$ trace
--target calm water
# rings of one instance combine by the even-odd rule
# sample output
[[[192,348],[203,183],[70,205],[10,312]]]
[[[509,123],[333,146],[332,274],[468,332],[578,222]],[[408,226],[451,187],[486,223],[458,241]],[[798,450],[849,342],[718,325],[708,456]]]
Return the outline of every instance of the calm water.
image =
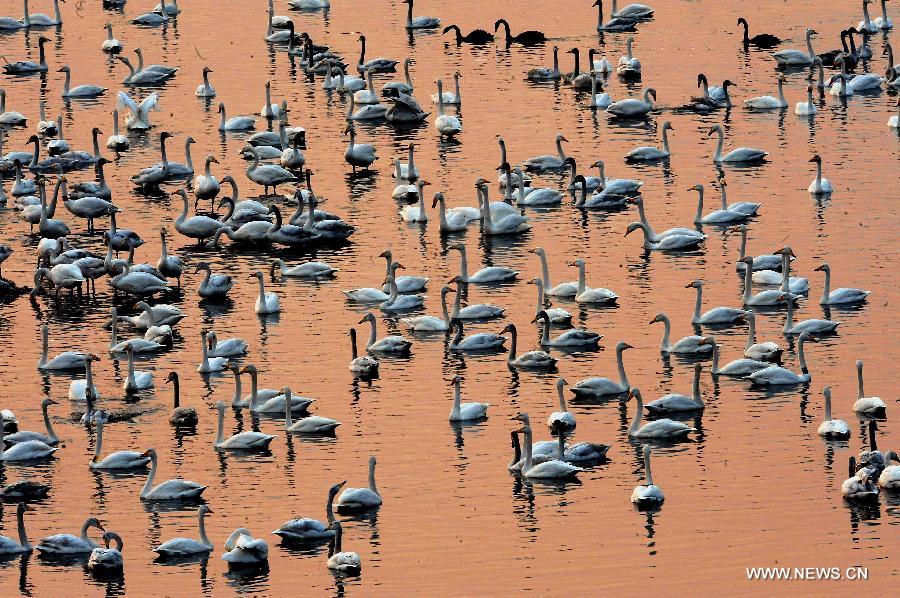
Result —
[[[857,2],[825,7],[818,1],[744,3],[653,0],[656,16],[634,36],[645,85],[657,88],[660,107],[645,124],[625,127],[587,109],[587,94],[522,81],[526,69],[551,63],[551,44],[561,46],[561,70],[572,70],[568,47],[597,48],[615,62],[624,52],[625,34],[598,36],[591,2],[494,2],[475,9],[470,2],[419,0],[415,11],[471,30],[507,16],[515,31],[538,27],[554,39],[538,49],[459,48],[434,33],[404,34],[405,5],[392,1],[336,2],[329,13],[291,13],[297,27],[356,62],[358,32],[367,34],[370,57],[411,58],[416,95],[425,107],[438,79],[462,72],[462,133],[457,143],[440,143],[431,124],[410,130],[360,124],[359,141],[377,145],[377,172],[353,176],[343,159],[346,101],[326,93],[282,52],[265,46],[266,2],[184,1],[184,13],[165,29],[139,30],[126,22],[154,4],[130,2],[123,13],[102,11],[97,2],[64,4],[64,26],[48,45],[49,76],[3,79],[9,107],[27,113],[29,126],[8,135],[5,152],[22,148],[36,123],[39,98],[64,117],[66,136],[77,149],[88,149],[93,125],[111,134],[111,110],[127,69],[99,52],[107,20],[127,48],[143,47],[146,60],[182,68],[163,90],[150,135],[131,135],[133,149],[106,169],[123,226],[146,238],[137,259],[156,262],[160,223],[170,231],[181,204],[131,193],[130,174],[158,160],[158,132],[172,131],[171,156],[180,161],[184,135],[193,135],[195,165],[209,152],[221,160],[214,173],[235,175],[245,199],[262,192],[243,175],[242,135],[219,136],[216,102],[224,101],[230,115],[258,113],[268,77],[276,100],[289,100],[291,123],[307,127],[307,160],[325,206],[359,227],[347,248],[283,256],[292,264],[315,256],[341,269],[335,281],[269,283],[282,300],[281,317],[260,320],[252,311],[258,288],[248,274],[265,267],[276,252],[198,251],[175,234],[175,251],[190,265],[205,259],[239,281],[226,305],[198,304],[198,276],[185,274],[182,295],[167,297],[189,314],[178,326],[174,350],[140,362],[155,373],[156,390],[143,399],[163,409],[132,422],[107,425],[104,452],[155,447],[161,458],[158,481],[178,476],[208,485],[209,533],[217,547],[206,565],[154,565],[151,547],[174,536],[196,537],[195,509],[155,510],[137,498],[145,477],[89,473],[95,432],[67,422],[69,376],[38,374],[40,324],[51,324],[51,354],[71,348],[102,354],[95,380],[109,407],[120,406],[125,362],[109,358],[104,322],[114,297],[103,280],[96,296],[77,302],[22,298],[0,306],[2,406],[14,409],[22,429],[40,429],[40,400],[52,396],[63,447],[47,465],[0,467],[0,483],[30,478],[52,484],[51,496],[25,517],[31,539],[76,530],[91,513],[125,538],[125,577],[110,583],[94,581],[81,567],[14,559],[0,568],[2,595],[146,594],[285,595],[298,589],[335,594],[585,594],[601,588],[621,593],[751,590],[745,566],[868,566],[867,590],[896,586],[900,497],[884,494],[871,507],[850,506],[839,495],[848,457],[865,446],[864,428],[850,411],[856,396],[854,360],[865,359],[867,394],[883,396],[895,418],[896,313],[898,137],[884,123],[897,110],[888,94],[817,100],[819,112],[811,121],[786,113],[750,114],[739,108],[706,116],[671,111],[695,93],[696,73],[736,81],[736,100],[776,92],[774,61],[763,51],[742,52],[736,18],[747,15],[753,30],[791,38],[782,47],[802,48],[805,27],[817,29],[816,50],[834,49],[839,31],[861,20]],[[471,265],[506,265],[521,271],[523,281],[540,273],[531,246],[547,247],[554,283],[577,278],[567,261],[586,258],[588,285],[610,287],[622,297],[615,309],[583,309],[564,303],[581,325],[604,335],[600,352],[559,356],[559,373],[572,383],[592,375],[615,375],[613,346],[622,339],[636,347],[624,355],[629,378],[649,399],[690,388],[691,364],[659,358],[660,327],[646,325],[658,310],[669,313],[676,338],[688,334],[695,293],[685,283],[705,279],[704,306],[739,305],[741,286],[734,268],[741,238],[711,229],[703,253],[688,256],[644,255],[638,235],[621,238],[637,211],[581,214],[570,206],[532,213],[534,229],[516,240],[481,240],[476,227],[456,239],[441,239],[435,218],[424,228],[400,220],[389,169],[412,140],[422,176],[447,196],[448,205],[474,204],[473,180],[493,176],[500,157],[495,135],[504,134],[513,164],[553,150],[553,137],[562,131],[581,169],[604,158],[609,176],[642,178],[648,216],[657,229],[690,225],[697,203],[691,185],[716,181],[706,129],[717,122],[726,126],[726,147],[759,147],[771,152],[766,166],[727,171],[729,200],[764,203],[750,229],[749,252],[757,254],[792,245],[797,275],[810,277],[812,289],[797,316],[823,317],[817,301],[824,279],[813,268],[828,260],[836,284],[875,291],[862,310],[833,312],[841,334],[807,346],[812,385],[775,394],[751,391],[743,381],[712,380],[706,368],[700,385],[707,408],[691,440],[654,451],[654,480],[668,496],[661,513],[647,514],[632,510],[629,492],[644,478],[639,445],[626,436],[635,405],[616,401],[570,407],[579,420],[575,439],[612,444],[608,460],[565,485],[526,484],[508,473],[510,415],[530,411],[538,440],[550,437],[542,422],[556,407],[555,374],[510,373],[502,356],[467,358],[447,351],[444,335],[416,336],[411,359],[384,359],[379,380],[356,383],[348,370],[347,330],[362,316],[338,291],[381,283],[385,263],[377,255],[389,246],[410,272],[431,277],[426,312],[439,313],[439,286],[458,271],[458,256],[447,245],[465,241]],[[199,377],[199,331],[213,326],[221,337],[244,337],[264,388],[284,386],[316,399],[312,411],[343,422],[334,440],[286,439],[281,421],[227,413],[227,433],[253,428],[278,435],[268,456],[234,456],[213,451],[215,401],[232,397],[231,376]],[[359,578],[335,579],[326,568],[326,548],[303,552],[281,548],[269,532],[294,516],[322,517],[327,487],[342,480],[361,487],[371,453],[380,459],[376,478],[385,503],[375,516],[345,520],[344,548],[361,553],[364,568]],[[533,287],[520,283],[500,288],[470,287],[467,300],[506,306],[525,350],[536,343]],[[270,543],[269,569],[247,576],[231,574],[220,557],[226,535],[242,525]],[[2,239],[17,251],[4,265],[3,276],[30,285],[35,242],[13,208],[0,213]],[[464,399],[491,402],[489,420],[459,429],[447,423],[451,395],[447,382],[462,374]],[[196,435],[178,435],[166,421],[172,393],[163,380],[173,370],[181,374],[183,400],[201,413]],[[620,158],[636,145],[656,145],[662,121],[672,120],[672,159],[665,165],[627,167]],[[822,386],[832,386],[835,412],[855,430],[848,443],[825,443],[815,433],[823,415]],[[62,62],[73,66],[73,84],[92,83],[111,88],[98,102],[60,103]],[[38,31],[0,35],[0,52],[11,61],[36,56]],[[813,153],[820,153],[837,192],[819,202],[807,194]],[[744,327],[717,333],[725,361],[739,355],[746,339]],[[756,318],[760,338],[779,341],[784,313],[771,311]],[[77,245],[100,250],[101,241],[59,207]],[[193,96],[205,64],[219,95],[211,106]],[[784,90],[791,105],[805,98],[805,73],[790,74]],[[873,36],[871,72],[884,72],[883,35]],[[898,447],[896,424],[880,424],[880,448]],[[15,508],[3,504],[2,534],[15,535]],[[616,100],[642,89],[613,80],[607,88]],[[835,592],[864,586],[845,582],[815,588]],[[794,344],[786,352],[785,367],[799,369]],[[52,13],[51,2],[32,2],[32,12]],[[0,13],[21,16],[21,7],[9,0]],[[501,329],[495,322],[466,327],[469,332]],[[396,321],[379,319],[379,331],[399,330]],[[767,584],[764,591],[815,587]],[[540,185],[559,185],[559,177],[542,177]],[[402,77],[377,76],[377,84]]]

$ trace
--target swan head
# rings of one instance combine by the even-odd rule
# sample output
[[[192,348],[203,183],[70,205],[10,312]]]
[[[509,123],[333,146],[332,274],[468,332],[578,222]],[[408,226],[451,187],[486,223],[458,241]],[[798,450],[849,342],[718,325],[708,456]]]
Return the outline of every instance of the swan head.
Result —
[[[46,398],[41,402],[42,408],[46,408],[50,405],[54,405],[59,403],[58,402],[54,400],[49,398]]]
[[[187,191],[184,189],[180,189],[171,193],[171,195],[179,195],[184,201],[188,201]]]
[[[212,163],[219,163],[218,159],[215,156],[211,155],[207,155],[206,160],[207,164]]]
[[[540,255],[545,255],[545,250],[540,247],[536,247],[529,250],[528,251],[537,255],[542,256]]]
[[[225,408],[225,404],[221,401],[217,401],[214,406],[215,409],[220,412],[224,412]]]
[[[620,341],[616,346],[616,351],[623,351],[630,348],[634,348],[633,346],[625,342]]]
[[[786,246],[776,251],[773,251],[773,254],[778,255],[784,255],[786,254],[793,258],[796,258],[796,256],[792,250],[789,246]]]
[[[330,497],[334,497],[347,482],[346,480],[335,484],[330,488],[329,493]]]
[[[217,111],[220,113],[224,112],[225,110],[225,108],[224,103],[220,102],[218,105],[218,107]]]
[[[545,322],[549,322],[549,316],[546,311],[542,310],[542,311],[538,312],[532,320],[531,323],[535,323],[540,319],[544,320]]]
[[[460,251],[465,251],[465,246],[463,243],[459,243],[451,246],[447,249],[450,249]]]
[[[436,206],[439,202],[442,203],[446,200],[441,192],[436,192],[434,195],[432,204],[432,208],[436,207]]]
[[[713,347],[717,347],[716,341],[714,335],[710,335],[702,338],[697,344],[704,345],[709,345]]]
[[[745,18],[741,17],[737,19],[737,25],[741,25],[742,24],[746,26],[747,24],[747,22]]]
[[[178,380],[178,376],[177,372],[173,371],[167,375],[165,382],[167,383],[172,382],[177,382]]]
[[[210,265],[206,262],[199,262],[196,266],[195,273],[199,272],[202,270],[211,270]]]
[[[627,228],[624,236],[628,236],[631,233],[635,231],[640,229],[645,231],[646,228],[644,224],[639,222],[635,222],[630,224]]]
[[[521,421],[526,426],[530,425],[530,418],[528,414],[524,412],[520,412],[510,418],[510,420],[517,421]]]
[[[564,378],[560,377],[559,377],[556,383],[557,388],[561,388],[567,385],[568,385],[568,383]]]
[[[751,256],[746,256],[737,261],[747,264],[748,266],[752,266],[752,265],[754,258]]]
[[[105,529],[98,519],[94,517],[91,517],[85,521],[84,526],[87,527],[95,527],[105,532]]]
[[[639,401],[643,400],[642,399],[642,396],[640,390],[636,387],[631,387],[628,393],[628,397],[629,399],[633,398]]]
[[[357,323],[361,324],[367,322],[374,322],[375,318],[374,316],[370,311],[363,316],[363,318]]]
[[[214,72],[210,67],[206,66],[205,65],[202,71],[205,75],[206,74]]]
[[[449,382],[448,386],[453,386],[462,382],[463,378],[459,375],[455,375],[453,379]]]
[[[385,251],[381,253],[378,257],[382,257],[388,259],[388,260],[392,260],[392,251],[390,250],[385,250]]]
[[[256,272],[250,275],[250,277],[255,277],[260,280],[263,280],[263,273],[260,271],[256,271]]]
[[[582,268],[585,264],[584,260],[580,258],[579,258],[568,264],[570,266]]]
[[[667,317],[664,313],[660,312],[655,315],[655,317],[648,323],[651,324],[660,322],[664,322],[668,319]]]
[[[567,142],[569,141],[564,135],[560,134],[559,133],[556,137],[557,144],[558,143],[563,141]]]
[[[814,271],[819,271],[830,272],[830,268],[829,264],[825,263],[814,269]]]
[[[447,285],[444,285],[441,289],[441,295],[443,296],[449,293],[455,293],[456,291],[455,289]]]
[[[697,86],[699,87],[703,84],[708,82],[707,78],[704,73],[700,73],[697,77]]]
[[[505,161],[498,166],[497,169],[502,171],[506,173],[511,173],[511,166],[509,162]],[[486,182],[482,179],[480,179],[476,182],[476,186],[481,186]],[[36,139],[38,137],[32,136]]]
[[[70,68],[68,65],[64,65],[57,70],[57,72],[66,72],[66,73],[70,72]],[[128,60],[126,59],[120,58],[120,60]]]
[[[514,334],[516,333],[516,327],[514,324],[510,323],[505,326],[503,330],[501,330],[501,334],[507,333]]]
[[[685,288],[698,288],[696,289],[702,288],[702,284],[703,284],[701,280],[695,280],[685,286]]]
[[[249,364],[240,370],[240,373],[245,373],[249,374],[253,376],[258,374],[258,370],[255,365],[251,364]]]

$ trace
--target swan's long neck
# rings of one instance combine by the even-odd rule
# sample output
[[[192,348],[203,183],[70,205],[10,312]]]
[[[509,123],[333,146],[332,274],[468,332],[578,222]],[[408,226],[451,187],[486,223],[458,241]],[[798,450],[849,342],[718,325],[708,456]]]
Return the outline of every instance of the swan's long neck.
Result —
[[[559,406],[561,412],[567,412],[567,407],[563,390],[563,384],[557,384],[557,390]]]
[[[48,406],[44,405],[42,410],[44,422],[48,437],[54,440],[58,439],[52,427],[48,412]]]
[[[524,447],[525,461],[522,468],[522,472],[524,473],[531,469],[533,465],[533,449],[532,445],[533,439],[531,426],[527,425],[523,428],[524,432]]]
[[[19,539],[19,543],[22,548],[30,549],[31,545],[27,537],[25,525],[24,520],[24,511],[20,509],[17,513],[17,527]]]
[[[750,301],[751,297],[752,275],[752,266],[748,265],[744,272],[744,282],[743,297],[743,301],[745,305]]]
[[[696,289],[696,297],[693,318],[695,321],[699,319],[701,315],[702,295],[702,287],[698,286]]]
[[[218,445],[223,442],[224,438],[224,408],[218,410],[217,425],[217,434],[216,439],[214,444]]]
[[[870,25],[870,18],[866,2],[864,2],[862,8],[863,8],[864,18],[864,23],[867,29]]]
[[[632,46],[633,48],[633,40],[630,36],[626,41],[627,58],[630,60],[633,59]],[[616,7],[616,0],[613,0],[613,6],[611,14],[615,17],[617,12]]]
[[[630,385],[625,371],[623,359],[623,350],[617,350],[617,363],[618,373],[620,381],[620,386],[627,389]]]
[[[412,25],[412,21],[413,3],[409,1],[408,5],[407,18],[407,26],[408,26]]]
[[[205,69],[203,72],[203,82],[204,90],[207,92],[211,91],[211,86],[210,86],[208,73]]]
[[[174,396],[173,401],[173,407],[177,410],[180,406],[180,384],[179,380],[176,376],[172,381],[173,385],[173,392]]]
[[[666,153],[670,153],[668,138],[667,133],[668,135],[668,127],[665,127],[662,132],[662,136],[663,148]]]
[[[714,156],[714,161],[719,161],[721,157],[721,154],[723,146],[724,138],[724,134],[720,127],[717,131],[717,144]]]
[[[442,229],[446,229],[448,225],[446,217],[446,212],[445,201],[442,199],[438,199],[438,209],[439,221]]]
[[[787,309],[785,323],[783,330],[785,333],[792,327],[793,323],[793,303],[790,299],[786,303]]]
[[[205,335],[202,335],[202,360],[201,364],[204,369],[208,369],[209,367],[208,355],[207,340]]]
[[[213,546],[206,533],[205,522],[205,511],[200,511],[198,517],[199,536],[200,542],[209,547]]]
[[[99,419],[97,423],[97,437],[95,447],[94,456],[99,459],[102,454],[103,431],[104,425],[102,419]]]
[[[242,399],[242,386],[241,377],[239,371],[234,371],[234,378],[235,390],[234,395],[232,401],[232,406],[237,406]]]
[[[831,274],[830,269],[825,269],[824,273],[825,275],[824,288],[823,290],[822,301],[825,302],[830,298],[830,282]]]
[[[629,428],[629,434],[633,434],[639,429],[642,419],[642,413],[643,405],[641,395],[635,394],[636,406],[636,411],[635,416]]]
[[[585,264],[580,262],[578,265],[579,277],[578,275],[577,295],[580,295],[584,293],[586,289],[586,285]]]
[[[821,161],[817,161],[816,166],[816,188],[821,188],[822,172],[822,165]]]
[[[790,263],[790,255],[787,251],[782,254],[782,281],[780,287],[780,291],[784,293],[789,293]],[[752,269],[748,267],[748,272]]]
[[[511,437],[512,447],[514,451],[513,457],[509,464],[510,469],[520,461],[522,457],[521,448],[518,438],[518,433],[515,431],[511,433]]]
[[[261,301],[265,302],[265,290],[263,278],[262,276],[258,277],[259,293],[259,297]]]
[[[543,283],[538,278],[535,283],[535,286],[537,290],[536,305],[536,312],[534,313],[538,313],[543,309],[544,305],[544,292]]]
[[[825,402],[825,421],[829,421],[832,420],[831,395],[830,391],[826,391],[824,394]]]
[[[410,75],[409,68],[409,62],[408,60],[404,62],[404,74],[407,86],[411,89],[413,87]],[[457,33],[459,30],[457,27]]]
[[[39,366],[44,366],[48,361],[48,352],[49,348],[48,343],[49,331],[46,327],[42,329],[42,354],[39,362]]]
[[[191,141],[189,139],[185,141],[185,161],[187,168],[191,171],[195,170],[194,169],[192,161],[190,146],[191,146]]]
[[[787,104],[786,99],[784,95],[783,88],[783,79],[779,77],[777,85],[779,100],[781,104]]]
[[[258,396],[257,397],[258,389],[258,374],[254,371],[250,371],[251,383],[251,389],[250,402],[249,404],[251,411],[256,407]]]
[[[127,376],[127,382],[128,386],[133,388],[136,384],[135,377],[133,351],[128,351]],[[204,362],[206,361],[204,354]]]
[[[712,364],[711,368],[711,372],[714,376],[719,374],[719,370],[718,366],[719,362],[719,352],[718,345],[714,342],[712,343],[713,349]]]
[[[185,220],[188,214],[189,207],[188,202],[186,195],[182,196],[183,207],[181,213],[176,219],[176,223],[180,224]]]
[[[664,328],[664,332],[663,337],[661,343],[661,350],[668,351],[670,347],[670,333],[671,325],[670,321],[667,317],[663,320]]]
[[[748,319],[748,335],[747,342],[744,349],[749,349],[756,342],[755,325],[755,316],[751,315]]]
[[[64,82],[63,95],[65,96],[69,94],[70,89],[71,75],[70,70],[65,70],[65,78]]]
[[[375,476],[375,467],[376,465],[374,460],[370,460],[369,464],[368,479],[368,486],[371,491],[378,494]]]
[[[438,89],[438,114],[443,117],[444,114],[443,89],[442,81],[438,79],[437,83]]]
[[[863,367],[864,365],[860,362],[857,366],[858,390],[858,399],[865,397],[864,390]]]
[[[460,277],[464,282],[468,281],[468,271],[467,256],[465,248],[461,246],[460,253]],[[459,294],[457,294],[457,303],[459,299]],[[482,212],[484,212],[484,207],[482,207]]]
[[[652,476],[652,472],[650,462],[650,450],[644,452],[644,462],[647,486],[652,486],[654,485]]]
[[[446,297],[446,293],[441,293],[441,304],[443,317],[445,324],[449,325],[450,320],[450,316],[448,310],[447,302]]]
[[[460,383],[457,379],[454,383],[454,387],[453,404],[451,415],[452,417],[457,418],[459,417],[461,405],[461,392]]]
[[[740,246],[739,259],[743,259],[746,255],[747,232],[746,228],[742,228],[741,233],[741,242]],[[750,264],[746,267],[752,267]]]
[[[85,372],[86,388],[85,390],[86,396],[94,397],[94,388],[93,383],[91,363],[91,359],[85,359]]]
[[[702,219],[704,192],[702,187],[697,187],[698,195],[698,199],[697,208],[694,219],[695,223],[700,223]]]
[[[549,344],[550,340],[549,332],[550,324],[549,317],[545,317],[541,319],[543,323],[542,330],[542,335],[541,344]]]
[[[376,342],[377,336],[376,324],[374,318],[369,319],[370,329],[370,333],[369,340],[367,344],[367,348]]]
[[[461,290],[458,289],[455,295],[454,302],[451,314],[451,318],[457,318],[459,314],[460,310],[461,302]],[[458,337],[461,338],[461,333]]]
[[[563,161],[567,158],[562,148],[562,139],[557,138],[556,142],[556,146],[560,160]],[[578,55],[576,52],[576,65],[577,63]]]
[[[816,56],[811,43],[811,36],[812,36],[811,32],[807,32],[806,36],[806,40],[809,58],[812,63],[815,60]]]
[[[697,402],[701,404],[703,403],[702,398],[700,391],[700,366],[695,367],[693,380],[692,385],[692,398]]]
[[[152,488],[158,465],[158,458],[156,454],[151,454],[151,468],[148,476],[144,486],[141,491],[141,497],[145,497],[149,492]],[[202,532],[202,523],[201,525],[201,534]]]
[[[508,355],[508,362],[511,362],[515,360],[516,356],[517,336],[517,332],[515,328],[510,328],[511,344],[510,351]]]
[[[809,374],[807,364],[805,358],[805,352],[804,350],[805,340],[801,338],[798,342],[798,346],[799,362],[801,369],[802,373],[807,375]]]
[[[655,237],[655,233],[646,217],[644,205],[642,200],[638,200],[636,203],[638,207],[639,213],[639,217],[641,222],[644,227],[645,233],[645,241]]]
[[[546,256],[543,252],[538,255],[541,262],[542,276],[542,287],[539,291],[540,296],[542,297],[544,289],[552,288],[549,270],[548,262]],[[542,304],[542,298],[539,303]]]

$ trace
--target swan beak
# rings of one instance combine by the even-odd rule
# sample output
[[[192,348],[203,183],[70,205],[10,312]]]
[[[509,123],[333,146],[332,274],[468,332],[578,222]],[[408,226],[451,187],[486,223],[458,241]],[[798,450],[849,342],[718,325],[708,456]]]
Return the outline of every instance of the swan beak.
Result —
[[[50,399],[49,398],[50,403],[48,404],[55,404],[53,405],[60,404],[57,401]]]
[[[147,450],[142,453],[141,454],[142,457],[146,457],[150,456],[150,450]]]
[[[814,271],[824,271],[824,266],[820,266],[816,268],[815,267]]]

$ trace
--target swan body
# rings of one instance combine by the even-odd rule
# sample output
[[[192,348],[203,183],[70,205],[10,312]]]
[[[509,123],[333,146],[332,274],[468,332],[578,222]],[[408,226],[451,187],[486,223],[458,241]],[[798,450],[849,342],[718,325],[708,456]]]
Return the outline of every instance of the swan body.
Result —
[[[12,555],[30,553],[33,549],[26,535],[24,520],[24,513],[29,510],[28,506],[23,502],[19,502],[17,509],[17,522],[19,542],[18,542],[6,536],[0,536],[0,557],[5,557]]]
[[[812,318],[795,323],[793,321],[793,313],[794,307],[792,301],[787,301],[787,311],[785,323],[783,330],[784,335],[800,335],[803,333],[808,333],[814,335],[822,335],[834,333],[841,322],[839,321],[825,320]]]
[[[825,271],[825,281],[823,294],[820,300],[820,305],[842,305],[862,303],[866,300],[871,291],[854,288],[839,288],[831,291],[830,285],[831,271],[830,267],[827,263],[820,266],[815,271]]]
[[[42,539],[35,547],[40,553],[48,555],[72,555],[91,553],[98,545],[87,536],[87,532],[90,527],[95,527],[101,530],[105,531],[103,527],[96,518],[92,517],[85,521],[82,526],[80,535],[76,536],[71,534],[58,534],[49,536]]]
[[[550,339],[549,332],[551,321],[549,314],[545,311],[541,310],[537,314],[532,322],[537,322],[540,318],[544,322],[540,344],[545,347],[550,347],[568,349],[596,349],[603,336],[587,330],[574,329],[564,332],[555,338]]]
[[[811,29],[807,29],[805,35],[807,47],[807,53],[800,50],[792,49],[784,50],[774,53],[773,57],[780,67],[795,66],[806,66],[814,64],[816,56],[811,43],[811,38],[816,32]]]
[[[719,346],[716,342],[714,336],[709,336],[704,339],[704,343],[712,347],[713,351],[713,360],[711,370],[712,376],[717,376],[746,377],[756,372],[770,367],[773,363],[747,358],[736,359],[730,362],[723,367],[719,368]]]
[[[701,364],[695,364],[694,369],[694,378],[692,395],[689,397],[685,395],[675,393],[666,395],[645,405],[644,408],[648,411],[650,415],[657,416],[676,413],[685,413],[701,411],[705,409],[705,405],[700,394],[699,387],[699,377],[701,368]]]
[[[95,419],[97,432],[97,437],[94,456],[88,465],[91,470],[124,470],[141,468],[145,467],[150,461],[150,457],[145,454],[134,451],[118,451],[110,454],[103,458],[100,457],[102,450],[103,429],[106,418],[104,413],[100,411],[100,416]]]
[[[449,248],[460,252],[461,259],[460,272],[459,276],[457,277],[459,282],[468,283],[494,283],[512,281],[518,277],[519,272],[506,267],[494,266],[485,267],[470,275],[468,273],[467,255],[465,245],[460,243]]]
[[[643,445],[643,457],[646,480],[646,484],[635,487],[631,496],[631,502],[635,504],[640,508],[655,508],[661,506],[665,499],[663,491],[657,486],[653,482],[650,464],[651,447],[647,445]]]
[[[468,351],[475,352],[504,350],[506,339],[502,334],[488,333],[478,333],[464,337],[463,325],[461,320],[455,318],[450,321],[450,331],[456,330],[455,337],[451,340],[448,346],[451,350],[464,352]]]
[[[274,293],[265,292],[263,272],[258,271],[252,275],[257,278],[259,285],[259,294],[255,303],[255,312],[259,315],[264,315],[280,313],[281,309],[279,297]]]
[[[232,566],[256,565],[267,562],[268,558],[268,545],[264,540],[253,538],[249,531],[245,528],[238,528],[229,536],[224,545],[227,552],[220,557]]]
[[[332,521],[329,527],[333,532],[333,540],[329,550],[329,557],[327,563],[327,567],[331,570],[343,575],[358,575],[361,570],[361,559],[358,553],[345,551],[342,550],[342,529],[341,524],[337,521]]]
[[[578,267],[579,273],[577,292],[575,298],[575,302],[583,304],[599,304],[608,305],[616,303],[619,297],[615,292],[605,288],[590,288],[586,287],[585,278],[585,269],[586,265],[583,259],[579,258],[569,265]]]
[[[653,108],[653,104],[656,100],[656,91],[651,88],[644,89],[643,99],[629,98],[615,102],[606,108],[606,112],[616,117],[625,118],[641,118],[647,115]]]
[[[221,400],[214,405],[218,412],[218,422],[217,435],[214,445],[216,449],[223,450],[266,450],[276,436],[253,431],[241,432],[224,439],[223,425],[225,405]]]
[[[768,96],[761,96],[752,98],[744,101],[744,105],[748,108],[754,110],[767,110],[784,109],[788,107],[788,103],[784,95],[783,89],[784,77],[780,76],[777,78],[778,97]]]

